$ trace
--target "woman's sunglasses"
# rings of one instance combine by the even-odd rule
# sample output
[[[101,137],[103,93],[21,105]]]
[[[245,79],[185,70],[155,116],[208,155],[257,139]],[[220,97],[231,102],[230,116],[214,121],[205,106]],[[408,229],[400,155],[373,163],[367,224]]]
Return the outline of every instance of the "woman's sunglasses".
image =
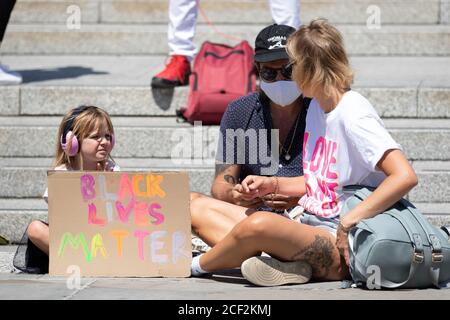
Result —
[[[280,68],[276,68],[262,67],[259,72],[261,79],[267,82],[271,82],[275,81],[279,72],[281,73],[282,77],[286,80],[291,80],[292,78],[292,64],[290,63],[285,65]]]

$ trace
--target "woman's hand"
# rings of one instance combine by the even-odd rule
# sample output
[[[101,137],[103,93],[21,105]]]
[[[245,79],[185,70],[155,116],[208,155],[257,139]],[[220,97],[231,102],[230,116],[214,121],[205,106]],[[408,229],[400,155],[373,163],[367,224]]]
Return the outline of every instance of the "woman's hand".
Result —
[[[348,234],[351,229],[357,223],[351,222],[353,223],[349,223],[343,218],[342,218],[338,225],[336,237],[336,245],[338,249],[341,256],[341,259],[344,259],[347,266],[349,266],[349,249]]]
[[[341,258],[345,260],[346,265],[349,266],[349,255],[348,236],[348,232],[344,230],[339,226],[337,230],[336,241],[336,245],[339,251]]]
[[[268,194],[276,191],[277,187],[277,181],[275,177],[267,177],[261,176],[249,175],[242,181],[243,193],[248,197],[253,198],[262,197]]]
[[[289,209],[297,205],[299,200],[299,197],[292,197],[280,194],[267,194],[261,198],[266,206],[271,208],[273,209],[280,210]]]

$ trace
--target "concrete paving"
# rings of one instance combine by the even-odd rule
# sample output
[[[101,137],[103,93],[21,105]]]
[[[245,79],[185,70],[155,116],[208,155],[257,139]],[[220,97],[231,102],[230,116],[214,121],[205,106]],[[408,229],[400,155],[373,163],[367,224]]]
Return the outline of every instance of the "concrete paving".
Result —
[[[436,289],[383,291],[379,290],[365,290],[357,288],[341,289],[341,282],[314,282],[301,285],[290,285],[278,287],[256,287],[245,280],[238,269],[234,269],[216,273],[210,276],[199,278],[81,278],[80,284],[77,288],[69,273],[67,277],[54,277],[47,275],[34,275],[12,272],[11,259],[16,247],[12,246],[0,246],[0,300],[27,300],[31,299],[72,300],[106,299],[123,300],[253,300],[302,300],[314,299],[327,300],[331,299],[348,300],[411,300],[450,300],[450,290],[440,290]]]

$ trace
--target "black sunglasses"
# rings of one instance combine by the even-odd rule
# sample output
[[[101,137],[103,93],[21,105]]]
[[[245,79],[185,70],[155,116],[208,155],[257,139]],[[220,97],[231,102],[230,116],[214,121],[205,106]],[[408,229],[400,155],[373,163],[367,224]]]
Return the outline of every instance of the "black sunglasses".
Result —
[[[262,67],[259,72],[261,79],[267,82],[272,82],[276,80],[278,73],[279,72],[280,72],[283,78],[287,80],[291,80],[292,78],[292,65],[293,64],[289,63],[280,68],[276,68]]]

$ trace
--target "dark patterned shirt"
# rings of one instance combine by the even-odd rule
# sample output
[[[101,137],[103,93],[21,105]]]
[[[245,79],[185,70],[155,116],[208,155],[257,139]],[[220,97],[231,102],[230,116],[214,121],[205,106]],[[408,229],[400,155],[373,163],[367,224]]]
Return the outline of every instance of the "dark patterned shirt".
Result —
[[[270,101],[264,94],[257,92],[238,99],[230,103],[223,116],[220,127],[220,134],[216,159],[219,163],[236,164],[241,164],[240,182],[248,175],[254,175],[294,177],[303,175],[302,154],[303,139],[307,109],[310,99],[299,99],[300,103],[305,103],[297,119],[297,127],[294,135],[295,121],[292,126],[277,159],[270,159],[271,145],[278,149],[278,140],[271,138],[272,120],[270,112]],[[290,154],[287,158],[286,153]]]

